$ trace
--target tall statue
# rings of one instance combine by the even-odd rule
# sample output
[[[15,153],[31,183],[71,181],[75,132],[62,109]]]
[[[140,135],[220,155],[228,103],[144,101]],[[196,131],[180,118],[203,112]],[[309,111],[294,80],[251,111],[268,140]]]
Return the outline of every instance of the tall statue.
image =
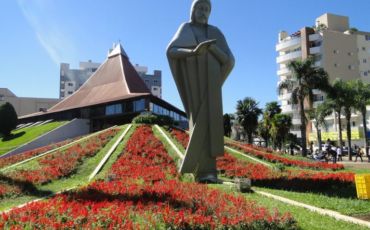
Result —
[[[191,20],[181,25],[167,48],[167,55],[170,67],[186,113],[189,120],[190,136],[190,140],[186,150],[185,158],[180,169],[181,173],[193,173],[198,181],[206,183],[217,183],[216,157],[222,156],[224,152],[222,96],[222,86],[233,67],[235,60],[221,31],[216,27],[208,24],[208,20],[211,10],[211,4],[210,0],[194,0],[191,9]]]

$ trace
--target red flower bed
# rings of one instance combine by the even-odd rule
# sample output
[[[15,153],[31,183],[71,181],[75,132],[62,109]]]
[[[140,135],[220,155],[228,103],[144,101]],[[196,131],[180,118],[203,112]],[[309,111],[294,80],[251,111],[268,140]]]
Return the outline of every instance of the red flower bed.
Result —
[[[73,141],[74,140],[67,140],[61,142],[55,143],[35,149],[23,152],[12,156],[1,158],[0,159],[0,168],[4,168],[5,167],[22,161],[41,154],[53,149],[54,149],[67,144]]]
[[[267,229],[296,229],[295,222],[289,215],[269,214],[267,210],[257,206],[252,202],[246,200],[241,196],[232,195],[194,183],[185,183],[178,180],[178,175],[174,161],[169,157],[161,143],[153,135],[150,127],[142,126],[137,129],[128,143],[124,152],[111,168],[107,181],[98,181],[83,189],[78,192],[60,195],[44,202],[37,202],[19,209],[14,210],[7,214],[3,214],[0,218],[0,227],[15,228],[50,228],[117,229]]]
[[[287,189],[310,190],[320,190],[332,187],[333,186],[346,186],[353,187],[354,183],[354,173],[340,172],[334,173],[318,172],[307,170],[288,170],[281,172],[273,169],[261,164],[257,164],[237,159],[229,154],[225,153],[224,156],[217,159],[217,169],[226,176],[231,178],[240,177],[244,177],[249,178],[253,181],[255,185],[270,186]],[[188,140],[188,134],[182,131],[176,129],[172,129],[171,133],[175,139],[179,142],[186,148]],[[336,165],[323,164],[321,168],[320,168],[320,164],[300,161],[296,161],[296,165],[301,164],[302,168],[305,163],[316,165],[306,165],[306,167],[312,166],[314,168],[318,167],[321,169],[327,166],[334,166]],[[270,156],[271,162],[277,162],[274,154],[270,154],[252,149],[253,153],[261,153],[258,155],[254,155],[264,159],[262,156]],[[288,165],[293,165],[291,161],[283,161],[287,158],[280,159]],[[233,146],[231,147],[240,147],[238,146]]]
[[[81,164],[84,158],[94,156],[102,148],[117,134],[118,130],[114,129],[110,129],[96,136],[90,138],[82,143],[79,143],[69,147],[66,149],[61,151],[57,151],[39,159],[38,160],[40,167],[34,170],[20,170],[10,173],[8,176],[16,180],[24,181],[29,182],[36,184],[44,184],[59,178],[68,176],[76,170],[77,166]]]
[[[294,160],[281,156],[280,156],[275,153],[271,153],[270,154],[269,149],[266,149],[248,144],[242,144],[235,142],[227,142],[226,144],[231,147],[237,148],[241,150],[245,153],[247,153],[270,162],[277,163],[275,162],[281,163],[288,166],[294,166],[304,168],[318,169],[322,169],[339,170],[344,169],[344,166],[341,164],[332,164],[321,162],[311,162],[299,160]]]
[[[111,140],[119,130],[113,129],[100,134],[87,140],[83,143],[76,144],[62,151],[57,151],[39,159],[38,161],[40,168],[33,170],[18,170],[4,175],[0,174],[0,198],[20,195],[23,194],[30,194],[37,193],[34,184],[45,184],[51,181],[62,177],[66,177],[74,173],[77,167],[82,163],[84,158],[93,156]]]

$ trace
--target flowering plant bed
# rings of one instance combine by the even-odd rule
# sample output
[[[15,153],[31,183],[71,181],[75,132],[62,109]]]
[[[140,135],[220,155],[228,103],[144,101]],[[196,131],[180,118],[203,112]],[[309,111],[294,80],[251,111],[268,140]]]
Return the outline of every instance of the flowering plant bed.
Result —
[[[224,175],[230,178],[243,177],[252,179],[254,185],[266,186],[271,187],[287,189],[292,189],[301,191],[310,190],[318,190],[329,189],[334,186],[341,186],[349,188],[353,191],[354,181],[354,174],[349,172],[338,172],[332,173],[309,170],[285,170],[281,171],[273,169],[261,164],[252,163],[244,160],[240,160],[229,154],[225,153],[224,156],[217,159],[217,169]],[[188,141],[188,134],[182,131],[173,128],[171,135],[186,148]]]
[[[74,139],[70,140],[66,140],[61,142],[55,143],[45,146],[31,150],[20,153],[12,156],[1,158],[0,159],[0,168],[3,168],[30,158],[41,154],[51,150],[62,146],[72,142]]]
[[[271,150],[260,147],[254,146],[250,144],[243,144],[236,142],[232,142],[228,141],[230,142],[226,142],[226,145],[240,150],[247,154],[250,154],[261,159],[274,163],[281,163],[287,166],[293,166],[302,168],[306,168],[324,170],[340,170],[345,168],[342,164],[331,164],[323,162],[311,162],[299,160],[294,160],[272,152]]]
[[[181,182],[174,162],[167,154],[161,142],[154,137],[150,127],[141,125],[135,132],[127,143],[125,150],[118,160],[114,163],[105,181],[98,181],[76,192],[59,195],[47,201],[33,203],[0,216],[0,228],[76,228],[131,229],[281,229],[297,229],[296,223],[289,214],[281,215],[277,213],[271,214],[264,208],[257,206],[254,202],[248,201],[242,196],[228,194],[215,189],[211,189],[205,185]]]
[[[38,184],[45,184],[62,177],[67,177],[74,173],[79,165],[82,163],[85,158],[94,156],[102,148],[115,136],[118,131],[117,129],[111,129],[90,138],[83,142],[71,146],[63,150],[57,151],[41,158],[37,160],[39,167],[36,169],[22,169],[13,171],[3,175],[0,174],[0,191],[5,191],[0,196],[0,198],[12,195],[18,195],[23,194],[24,191],[35,190],[34,186]],[[19,193],[15,193],[12,191],[23,191]],[[9,188],[13,186],[13,190]]]

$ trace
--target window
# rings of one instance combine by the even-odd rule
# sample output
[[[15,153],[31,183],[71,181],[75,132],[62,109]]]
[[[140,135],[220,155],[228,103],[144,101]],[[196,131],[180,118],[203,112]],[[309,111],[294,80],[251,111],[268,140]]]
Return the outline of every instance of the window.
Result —
[[[348,69],[351,70],[353,70],[354,69],[352,65],[348,65]]]
[[[4,101],[4,95],[0,95],[0,101]]]
[[[334,67],[338,67],[338,64],[336,63],[334,63]]]
[[[69,96],[70,95],[73,94],[73,91],[68,91]]]
[[[68,86],[73,86],[73,83],[68,83]]]
[[[334,55],[335,54],[338,54],[339,52],[339,50],[333,50]]]
[[[121,114],[122,112],[122,105],[120,104],[115,104],[113,105],[107,105],[106,108],[105,114],[108,115]]]
[[[353,52],[348,52],[348,56],[353,56]]]
[[[367,59],[363,59],[363,63],[367,63]]]
[[[145,100],[143,99],[141,99],[134,102],[134,112],[143,111],[145,110]]]
[[[153,87],[153,91],[157,91],[159,89],[157,87]]]
[[[158,81],[156,80],[154,80],[154,85],[157,85],[158,83]]]
[[[361,50],[366,51],[366,48],[364,47],[361,48],[363,49]]]
[[[353,127],[357,126],[356,125],[355,121],[353,121],[352,124]]]
[[[364,76],[368,76],[368,72],[365,71],[363,74]]]
[[[370,41],[370,35],[365,35],[365,39],[366,41]]]

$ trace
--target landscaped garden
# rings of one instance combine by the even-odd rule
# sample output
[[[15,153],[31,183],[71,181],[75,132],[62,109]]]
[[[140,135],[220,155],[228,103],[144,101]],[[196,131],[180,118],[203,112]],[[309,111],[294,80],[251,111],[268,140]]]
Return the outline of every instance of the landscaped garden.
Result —
[[[269,150],[235,142],[228,142],[225,155],[216,161],[220,179],[233,182],[235,178],[251,178],[253,193],[239,193],[233,184],[205,185],[195,183],[191,176],[178,174],[180,157],[157,128],[147,125],[135,125],[131,126],[115,127],[91,135],[45,147],[0,160],[0,210],[11,210],[0,215],[0,228],[50,228],[59,229],[72,228],[105,229],[109,228],[124,229],[323,229],[364,229],[366,227],[338,220],[260,195],[264,192],[317,207],[332,210],[345,215],[366,219],[370,212],[370,201],[357,199],[354,181],[354,173],[349,171],[342,165],[319,163],[283,155]],[[169,128],[160,128],[183,154],[188,141],[188,135],[185,131]],[[98,173],[90,182],[89,176],[116,142],[118,145]],[[17,208],[13,207],[39,198],[45,199]],[[127,129],[126,135],[120,139]]]
[[[59,127],[67,122],[63,122],[55,121],[57,122],[52,122],[33,127],[27,127],[16,130],[12,132],[10,136],[6,137],[0,137],[0,156],[20,146],[33,140],[41,135],[53,130],[58,127]]]

